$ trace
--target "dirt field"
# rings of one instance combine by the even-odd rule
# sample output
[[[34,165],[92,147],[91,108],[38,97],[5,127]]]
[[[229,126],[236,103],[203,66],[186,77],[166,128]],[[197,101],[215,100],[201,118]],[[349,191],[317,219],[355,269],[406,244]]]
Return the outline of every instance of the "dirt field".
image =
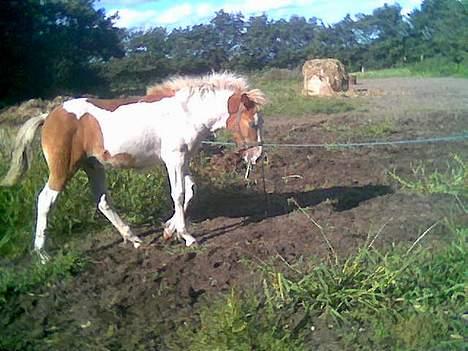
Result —
[[[253,172],[250,187],[219,189],[202,180],[198,196],[191,209],[192,229],[200,244],[197,248],[183,248],[181,244],[163,242],[160,228],[136,228],[144,238],[145,246],[138,250],[121,244],[115,231],[110,228],[87,248],[92,261],[87,268],[73,280],[54,287],[41,296],[22,297],[26,314],[18,316],[18,322],[66,349],[92,349],[165,350],[165,336],[185,322],[188,328],[200,309],[200,305],[222,292],[228,292],[233,288],[251,287],[261,284],[249,263],[283,259],[292,263],[303,257],[315,256],[327,260],[330,256],[330,250],[317,226],[295,205],[293,199],[320,225],[339,257],[344,258],[365,241],[367,237],[381,231],[376,244],[380,246],[414,240],[435,221],[449,214],[458,221],[467,221],[454,199],[448,196],[412,194],[402,190],[387,173],[393,170],[400,176],[412,177],[412,169],[422,162],[428,170],[445,169],[452,154],[468,156],[468,142],[358,148],[349,150],[317,148],[312,149],[268,149],[264,170],[267,195],[263,193],[262,173],[260,166]],[[292,143],[326,143],[380,139],[398,140],[458,134],[468,129],[468,79],[393,79],[360,81],[359,88],[382,93],[357,98],[360,107],[350,113],[334,115],[317,115],[292,119],[287,116],[266,116],[265,142]],[[224,159],[214,156],[210,165],[215,172],[225,166],[229,168],[233,158],[227,150]],[[431,233],[426,245],[443,240],[447,230],[440,226]],[[317,340],[317,349],[328,349]]]

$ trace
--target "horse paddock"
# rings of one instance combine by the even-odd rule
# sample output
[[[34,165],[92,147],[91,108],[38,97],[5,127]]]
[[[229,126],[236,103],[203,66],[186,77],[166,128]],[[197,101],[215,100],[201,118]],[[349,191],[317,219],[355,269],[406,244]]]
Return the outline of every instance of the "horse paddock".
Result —
[[[248,184],[242,180],[245,169],[235,159],[234,150],[208,145],[203,146],[204,167],[193,164],[195,178],[201,184],[188,213],[192,221],[191,232],[200,244],[196,247],[185,247],[180,243],[162,240],[162,228],[145,226],[133,228],[143,242],[139,249],[123,244],[110,225],[101,234],[82,243],[90,264],[74,278],[53,286],[39,295],[23,296],[24,311],[8,328],[20,328],[26,325],[44,338],[54,336],[57,349],[84,349],[91,344],[97,349],[127,349],[166,350],[165,338],[182,325],[189,326],[210,300],[235,289],[261,288],[261,276],[256,267],[266,263],[283,267],[314,257],[324,261],[330,261],[335,253],[341,260],[353,253],[371,237],[378,235],[374,246],[382,248],[413,242],[435,222],[447,216],[454,222],[467,224],[468,220],[458,200],[451,195],[415,193],[405,189],[391,173],[403,179],[414,179],[417,167],[424,167],[426,173],[446,170],[454,155],[464,158],[468,155],[468,141],[462,142],[352,148],[267,148],[263,179],[261,166],[257,165],[251,173]],[[292,117],[285,115],[265,116],[264,143],[295,144],[329,144],[353,141],[416,139],[459,134],[468,128],[468,80],[447,78],[389,78],[359,81],[359,89],[380,89],[384,94],[357,97],[355,110],[330,115],[320,114]],[[339,349],[337,341],[319,326],[314,347],[321,350]],[[437,225],[420,244],[430,247],[448,240],[448,229]],[[210,178],[223,177],[237,171],[238,181],[226,188],[210,185]]]

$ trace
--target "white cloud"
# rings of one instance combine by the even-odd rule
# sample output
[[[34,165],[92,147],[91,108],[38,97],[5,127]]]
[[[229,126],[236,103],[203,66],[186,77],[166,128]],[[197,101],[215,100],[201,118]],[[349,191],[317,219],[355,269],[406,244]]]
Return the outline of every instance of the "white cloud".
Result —
[[[223,9],[227,12],[233,13],[241,12],[245,15],[257,14],[273,10],[300,5],[302,6],[314,2],[310,0],[261,0],[263,1],[255,0],[245,0],[234,3],[228,2],[224,4]]]
[[[186,4],[179,5],[172,7],[167,10],[162,12],[156,19],[157,22],[163,24],[172,24],[180,22],[182,20],[186,19],[192,15],[194,10],[192,5],[188,3],[184,3]]]
[[[421,0],[407,0],[405,6],[406,4],[406,6],[402,8],[402,14],[406,15],[412,12],[415,8],[419,8],[421,4]]]
[[[111,14],[118,10],[120,17],[117,21],[117,26],[130,28],[134,27],[147,28],[154,26],[164,26],[170,28],[187,26],[207,22],[213,17],[215,12],[221,9],[229,13],[241,13],[246,17],[267,13],[270,18],[287,18],[294,14],[309,18],[315,16],[331,23],[341,20],[348,13],[353,14],[361,12],[370,14],[374,8],[380,7],[387,3],[393,4],[397,1],[387,0],[360,0],[358,5],[348,0],[271,0],[219,0],[215,3],[211,0],[196,1],[192,0],[184,0],[184,3],[163,8],[164,2],[159,0],[101,0],[96,6],[113,3],[114,10],[109,10],[107,14]],[[419,7],[422,0],[398,0],[403,7],[402,14],[410,12],[414,7]]]
[[[205,3],[198,5],[195,12],[196,12],[197,16],[204,17],[208,16],[213,14],[216,10],[214,7],[209,4]]]
[[[119,17],[116,21],[116,26],[121,28],[144,27],[148,25],[152,25],[155,23],[152,23],[154,19],[157,15],[157,11],[153,10],[144,10],[144,11],[128,9],[124,8],[125,9],[113,9],[108,12],[112,14],[118,11]]]
[[[119,8],[138,5],[143,4],[150,4],[160,2],[157,0],[97,0],[95,4],[96,7],[101,7],[111,8],[109,7]]]

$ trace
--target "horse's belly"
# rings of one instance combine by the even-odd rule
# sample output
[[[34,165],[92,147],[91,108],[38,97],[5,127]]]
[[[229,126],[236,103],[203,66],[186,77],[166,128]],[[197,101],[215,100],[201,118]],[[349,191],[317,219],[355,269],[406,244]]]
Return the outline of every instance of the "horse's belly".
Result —
[[[125,155],[129,161],[129,166],[136,167],[147,167],[155,164],[160,161],[160,155],[161,141],[159,137],[151,128],[134,126],[125,126],[125,128],[115,128],[115,126],[111,129],[103,127],[103,137],[104,147],[110,157],[120,157],[117,155]]]

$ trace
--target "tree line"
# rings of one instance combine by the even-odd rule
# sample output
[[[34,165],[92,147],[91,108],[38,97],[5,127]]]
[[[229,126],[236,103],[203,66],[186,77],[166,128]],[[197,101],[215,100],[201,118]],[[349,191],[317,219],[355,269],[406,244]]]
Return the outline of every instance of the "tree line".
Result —
[[[210,71],[229,70],[248,72],[271,68],[297,68],[308,58],[338,57],[351,72],[364,67],[371,69],[387,68],[416,62],[436,57],[442,57],[459,65],[468,61],[468,0],[423,0],[420,9],[415,9],[407,16],[401,15],[401,6],[397,4],[378,7],[370,14],[348,15],[337,23],[330,25],[315,17],[309,18],[294,16],[287,20],[273,20],[264,15],[245,18],[241,13],[232,14],[219,10],[210,22],[170,31],[162,27],[155,27],[145,31],[131,31],[114,27],[116,16],[106,16],[105,11],[94,7],[95,0],[2,0],[0,6],[0,101],[12,102],[31,97],[48,97],[59,94],[84,94],[112,95],[138,93],[147,84],[174,74],[197,74]]]

